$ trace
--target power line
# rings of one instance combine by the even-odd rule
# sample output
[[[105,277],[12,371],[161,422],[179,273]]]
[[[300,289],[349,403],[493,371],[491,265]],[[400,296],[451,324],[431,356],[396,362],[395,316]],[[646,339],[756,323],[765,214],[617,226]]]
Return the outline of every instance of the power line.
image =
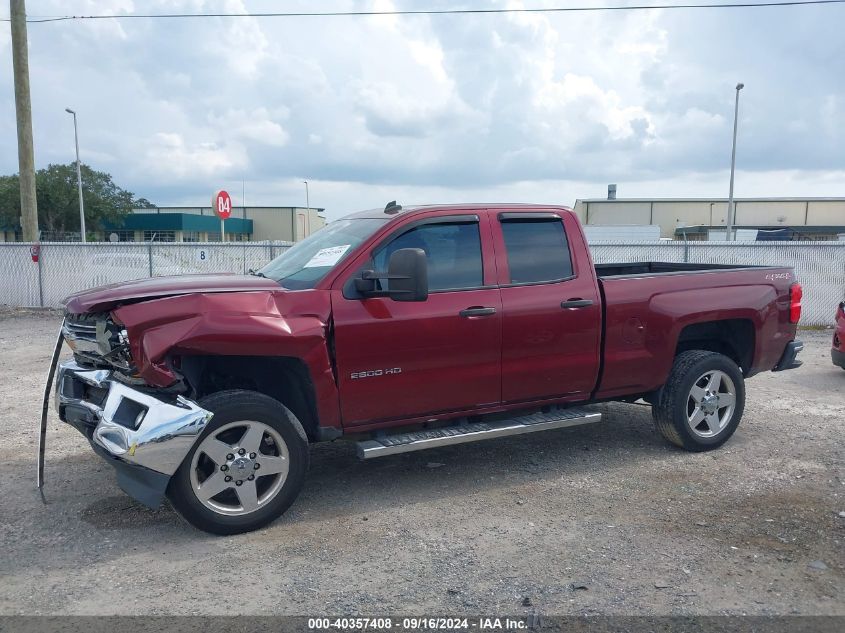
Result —
[[[537,13],[592,12],[695,9],[763,8],[814,5],[844,4],[845,0],[783,0],[756,3],[752,2],[706,4],[702,3],[639,5],[528,8],[449,9],[370,11],[302,12],[184,13],[154,14],[76,15],[31,18],[26,21],[32,23],[42,23],[68,21],[114,19],[180,19],[203,18],[269,18],[354,17],[434,15]],[[10,18],[0,18],[4,22]]]

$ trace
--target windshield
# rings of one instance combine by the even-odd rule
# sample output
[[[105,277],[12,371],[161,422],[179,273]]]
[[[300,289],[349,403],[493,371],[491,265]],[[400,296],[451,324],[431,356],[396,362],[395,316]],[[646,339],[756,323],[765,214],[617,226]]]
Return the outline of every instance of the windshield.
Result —
[[[340,220],[331,223],[289,249],[262,268],[258,272],[290,289],[311,289],[333,268],[353,252],[357,246],[387,222],[390,218],[358,218]]]

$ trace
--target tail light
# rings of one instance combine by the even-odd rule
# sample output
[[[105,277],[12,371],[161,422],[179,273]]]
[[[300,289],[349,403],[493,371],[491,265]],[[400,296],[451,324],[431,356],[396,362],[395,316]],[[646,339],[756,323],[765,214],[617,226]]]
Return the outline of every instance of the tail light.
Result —
[[[793,283],[790,287],[790,317],[789,319],[790,323],[796,324],[799,322],[801,314],[801,303],[803,292],[801,285],[797,283]]]

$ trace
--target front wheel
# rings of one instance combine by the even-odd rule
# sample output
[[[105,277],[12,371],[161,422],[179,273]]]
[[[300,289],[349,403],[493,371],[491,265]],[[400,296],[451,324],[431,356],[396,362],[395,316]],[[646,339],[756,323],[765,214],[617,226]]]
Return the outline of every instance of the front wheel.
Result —
[[[308,441],[302,425],[290,411],[276,400],[260,393],[239,390],[214,393],[198,403],[215,415],[169,482],[167,494],[173,506],[189,523],[202,530],[217,534],[229,535],[255,530],[277,518],[293,503],[303,484],[308,464]]]
[[[734,433],[743,414],[745,398],[744,380],[740,369],[730,358],[715,352],[700,350],[691,350],[680,353],[676,358],[666,384],[661,390],[652,409],[653,417],[658,430],[668,441],[687,450],[699,452],[714,449],[725,443]]]

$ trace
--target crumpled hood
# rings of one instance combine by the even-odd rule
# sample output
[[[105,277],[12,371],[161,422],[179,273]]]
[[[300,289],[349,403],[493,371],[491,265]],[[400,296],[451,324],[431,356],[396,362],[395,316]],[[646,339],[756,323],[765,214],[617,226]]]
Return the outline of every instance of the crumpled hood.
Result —
[[[63,301],[68,312],[76,314],[109,310],[119,304],[141,300],[195,293],[233,292],[267,290],[279,290],[281,286],[271,279],[256,276],[227,273],[155,277],[117,283],[86,290],[69,296]]]

